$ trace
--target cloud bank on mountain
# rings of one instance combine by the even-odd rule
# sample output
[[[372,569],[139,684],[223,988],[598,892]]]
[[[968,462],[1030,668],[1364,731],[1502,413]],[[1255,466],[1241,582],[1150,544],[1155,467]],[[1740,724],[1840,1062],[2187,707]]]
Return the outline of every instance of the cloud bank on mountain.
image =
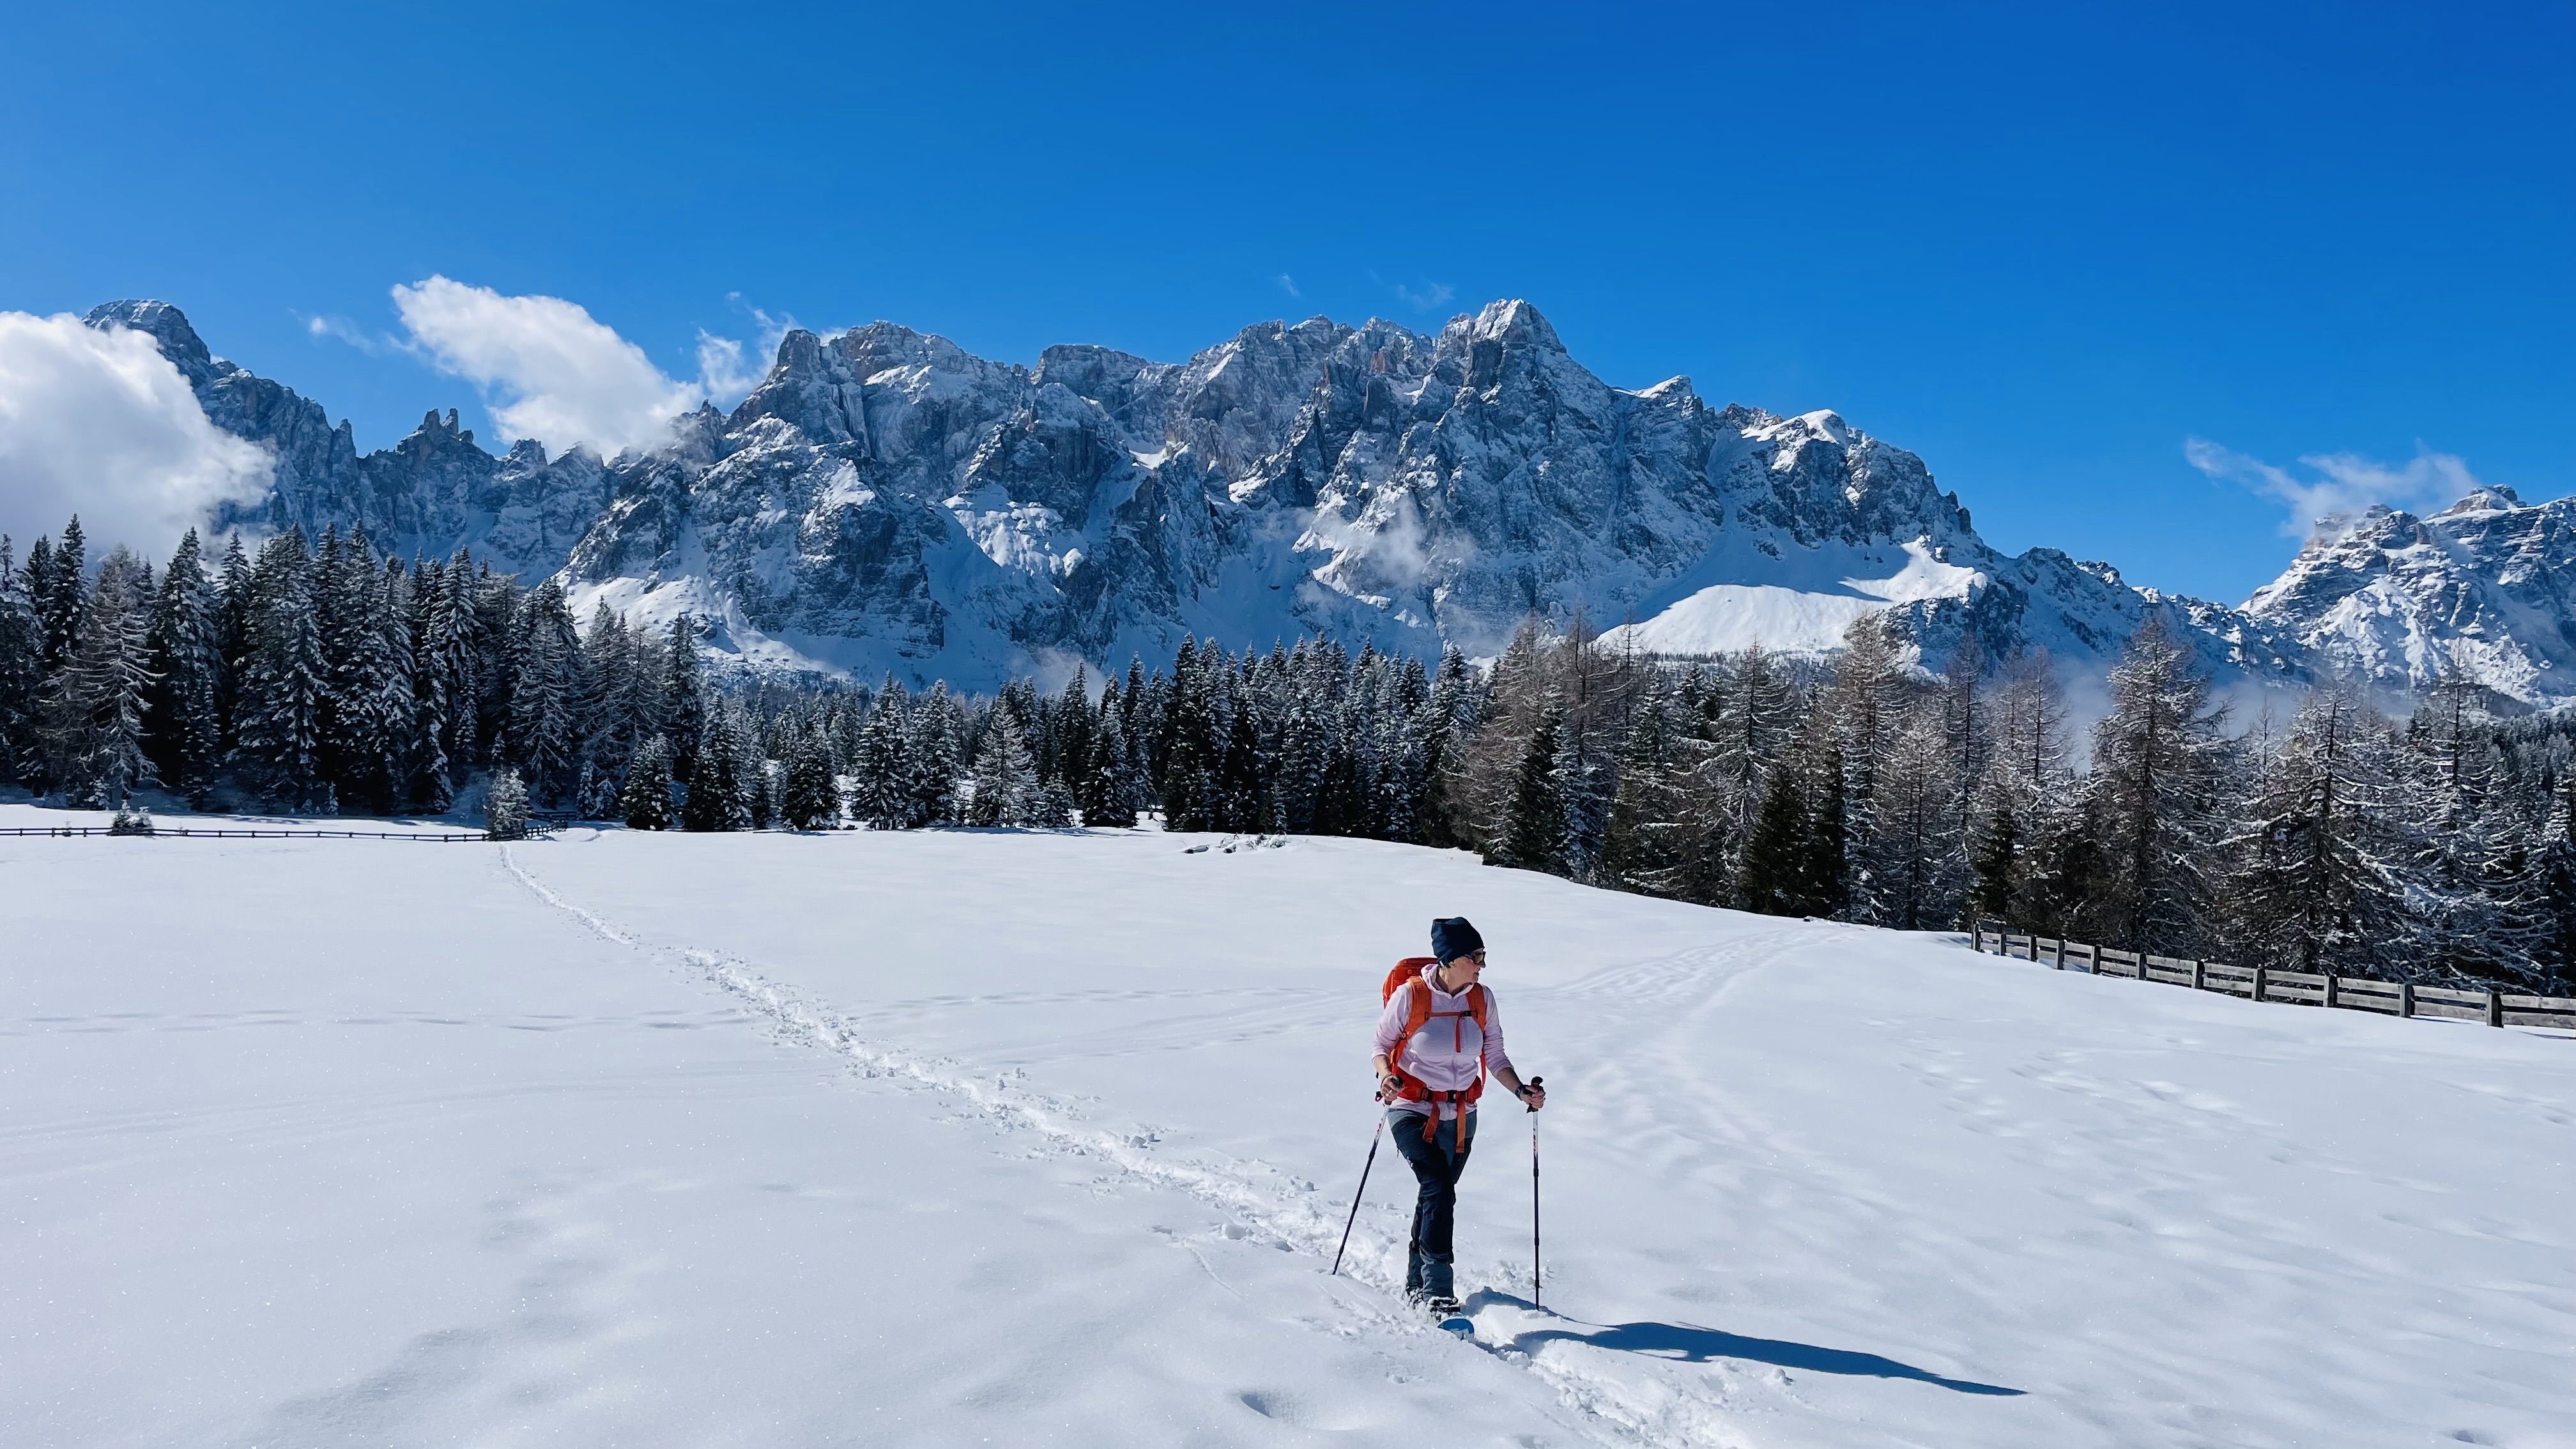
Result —
[[[146,333],[120,327],[96,329],[70,313],[47,317],[0,311],[0,528],[20,541],[56,530],[76,512],[90,536],[163,552],[218,505],[255,502],[271,487],[272,468],[269,452],[210,423],[189,382]]]
[[[395,286],[390,294],[413,345],[434,367],[475,384],[505,436],[535,438],[557,453],[581,445],[604,455],[652,446],[667,437],[672,420],[698,406],[708,394],[703,385],[666,376],[642,350],[571,301],[543,295],[512,296],[435,275],[416,283]]]
[[[2214,480],[2239,484],[2285,505],[2290,511],[2280,530],[2287,537],[2332,536],[2346,531],[2373,504],[2414,511],[2435,507],[2485,488],[2460,457],[2419,448],[2415,458],[2395,466],[2354,453],[2308,454],[2297,461],[2314,476],[2302,478],[2290,471],[2195,436],[2185,441],[2185,456],[2192,465]]]

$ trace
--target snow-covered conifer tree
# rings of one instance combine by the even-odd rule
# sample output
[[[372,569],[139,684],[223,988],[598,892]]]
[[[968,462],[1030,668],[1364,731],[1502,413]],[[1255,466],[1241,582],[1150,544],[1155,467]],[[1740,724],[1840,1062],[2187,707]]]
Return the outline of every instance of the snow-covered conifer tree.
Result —
[[[2231,746],[2222,730],[2225,710],[2212,704],[2206,679],[2193,667],[2188,650],[2156,614],[2136,632],[2109,677],[2111,711],[2095,726],[2090,830],[2104,865],[2098,904],[2108,945],[2176,954],[2194,950],[2201,938],[2224,815],[2220,793],[2230,773]]]
[[[241,670],[233,759],[246,784],[263,800],[291,809],[311,810],[328,807],[328,786],[322,775],[319,756],[321,709],[326,684],[317,614],[312,602],[311,564],[300,527],[294,526],[262,547],[250,584],[260,606],[246,633],[247,658]]]
[[[758,782],[747,778],[742,768],[744,751],[735,711],[720,702],[707,710],[699,749],[698,768],[691,777],[683,807],[683,823],[690,832],[722,832],[752,829],[751,794]]]
[[[1563,874],[1566,827],[1563,793],[1557,775],[1563,728],[1561,712],[1551,707],[1542,713],[1523,744],[1513,788],[1495,834],[1495,845],[1487,858],[1489,863]]]
[[[487,838],[495,840],[515,840],[526,837],[532,820],[529,797],[524,782],[516,769],[505,764],[494,770],[487,789],[484,812]]]
[[[14,779],[33,767],[37,702],[42,674],[42,633],[22,572],[14,567],[10,539],[0,534],[0,779]]]
[[[39,703],[51,785],[71,804],[121,809],[133,787],[158,782],[144,748],[144,717],[153,676],[149,668],[149,616],[143,571],[139,561],[119,545],[103,561],[97,586],[78,611],[70,653],[46,683]]]
[[[2398,867],[2407,852],[2391,808],[2402,790],[2393,727],[2348,686],[2315,690],[2301,706],[2259,780],[2245,826],[2231,843],[2222,899],[2228,948],[2243,963],[2291,970],[2353,972],[2401,958],[2404,888]]]
[[[514,632],[514,684],[510,703],[508,745],[535,798],[551,802],[562,799],[571,787],[576,757],[573,711],[578,688],[579,643],[558,582],[549,579],[525,597]]]
[[[1898,929],[1919,930],[1948,925],[1957,914],[1962,875],[1959,752],[1956,736],[1956,697],[1923,702],[1906,711],[1894,732],[1887,756],[1877,774],[1877,804],[1872,851],[1883,923]]]
[[[818,726],[806,731],[795,743],[787,759],[781,790],[779,813],[785,825],[792,830],[807,831],[838,828],[844,803],[834,770],[831,747],[823,730]]]
[[[966,823],[983,826],[1028,824],[1029,797],[1038,787],[1033,758],[1025,746],[1015,709],[999,705],[988,722],[978,747]]]
[[[219,708],[222,666],[216,627],[214,591],[203,564],[198,534],[188,530],[165,571],[153,609],[148,640],[150,668],[156,676],[148,712],[153,723],[147,743],[160,780],[202,801],[213,782],[221,739]]]
[[[620,808],[628,827],[639,830],[661,831],[670,829],[675,822],[669,744],[656,734],[639,745],[631,761],[619,799]]]
[[[77,514],[66,524],[60,544],[51,546],[42,538],[31,552],[28,565],[35,606],[43,633],[43,656],[48,670],[59,669],[71,656],[88,590],[85,539]]]
[[[671,748],[674,776],[683,783],[691,781],[709,716],[703,666],[698,650],[698,635],[693,617],[683,612],[672,620],[664,652],[665,671],[662,690],[662,731]]]
[[[916,827],[952,823],[957,819],[957,797],[965,771],[958,706],[942,681],[937,683],[906,712],[904,757],[910,820]]]

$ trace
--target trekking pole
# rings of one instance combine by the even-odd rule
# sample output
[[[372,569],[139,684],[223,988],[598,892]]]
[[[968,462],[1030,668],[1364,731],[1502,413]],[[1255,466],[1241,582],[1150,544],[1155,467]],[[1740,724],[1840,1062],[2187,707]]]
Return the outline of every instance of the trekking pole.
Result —
[[[1385,1123],[1385,1115],[1380,1113],[1372,1138],[1372,1142],[1345,1228],[1345,1232],[1328,1276],[1337,1275],[1356,1217],[1356,1213],[1364,1194],[1366,1181],[1373,1164]]]
[[[1538,1131],[1535,1119],[1536,1106],[1531,1106],[1527,1109],[1531,1119],[1532,1168],[1533,1297],[1532,1304],[1534,1309],[1541,1307],[1541,1287],[1539,1161]],[[1532,1076],[1527,1084],[1532,1088],[1543,1088],[1543,1076]]]

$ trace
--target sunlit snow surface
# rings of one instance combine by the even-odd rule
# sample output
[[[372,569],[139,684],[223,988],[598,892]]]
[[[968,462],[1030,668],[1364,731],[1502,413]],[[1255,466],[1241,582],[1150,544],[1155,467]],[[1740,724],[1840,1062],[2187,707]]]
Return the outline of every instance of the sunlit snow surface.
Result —
[[[647,836],[588,832],[526,845],[1,838],[0,1189],[0,1441],[13,1444],[1468,1445],[2564,1445],[2576,1441],[2576,1041],[2265,1005],[1976,957],[1940,939],[1736,915],[1587,890],[1430,851],[1345,841],[1187,854],[1167,835]],[[1467,1176],[1460,1254],[1480,1341],[1456,1343],[1395,1305],[1405,1172],[1382,1150],[1344,1279],[1323,1275],[1373,1127],[1364,1060],[1378,979],[1439,914],[1479,923],[1515,1055],[1557,1092],[1543,1128],[1548,1311],[1529,1309],[1529,1120],[1498,1105]]]

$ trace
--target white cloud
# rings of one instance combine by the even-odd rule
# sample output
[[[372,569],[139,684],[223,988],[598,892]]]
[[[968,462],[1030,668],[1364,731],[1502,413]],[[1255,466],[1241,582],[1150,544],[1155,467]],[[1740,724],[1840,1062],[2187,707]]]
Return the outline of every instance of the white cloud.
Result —
[[[401,345],[379,335],[368,333],[346,317],[334,315],[309,315],[304,318],[308,333],[314,338],[340,341],[370,356],[380,356],[389,350],[398,349]]]
[[[1274,280],[1292,298],[1302,297],[1302,293],[1294,282],[1292,275],[1283,273],[1276,276]]]
[[[1444,306],[1455,297],[1455,287],[1444,283],[1427,283],[1419,290],[1399,283],[1392,288],[1396,296],[1419,310],[1428,311]]]
[[[2291,513],[2280,529],[2285,536],[2300,537],[2336,530],[2373,503],[2415,512],[2442,507],[2483,486],[2459,456],[2431,452],[2420,444],[2414,459],[2394,466],[2353,453],[2305,454],[2297,461],[2311,476],[2303,476],[2194,436],[2184,442],[2186,460],[2212,479],[2237,483],[2287,506]]]
[[[475,383],[506,438],[534,437],[556,452],[581,444],[608,456],[630,447],[649,447],[667,437],[670,420],[695,408],[707,396],[705,386],[666,377],[640,349],[570,301],[541,295],[509,296],[435,275],[421,282],[392,288],[393,301],[415,347],[441,370]]]
[[[728,407],[749,393],[762,380],[786,333],[797,325],[792,315],[776,317],[757,307],[744,308],[759,328],[758,341],[748,352],[743,342],[699,330],[697,344],[700,386],[711,400]],[[730,294],[729,300],[741,306],[740,294]]]
[[[253,502],[268,489],[274,465],[266,451],[213,427],[177,368],[162,356],[150,335],[122,328],[93,329],[69,313],[48,317],[0,310],[0,530],[16,535],[21,558],[29,538],[56,531],[76,512],[97,556],[119,541],[150,555],[164,553],[218,502]]]

